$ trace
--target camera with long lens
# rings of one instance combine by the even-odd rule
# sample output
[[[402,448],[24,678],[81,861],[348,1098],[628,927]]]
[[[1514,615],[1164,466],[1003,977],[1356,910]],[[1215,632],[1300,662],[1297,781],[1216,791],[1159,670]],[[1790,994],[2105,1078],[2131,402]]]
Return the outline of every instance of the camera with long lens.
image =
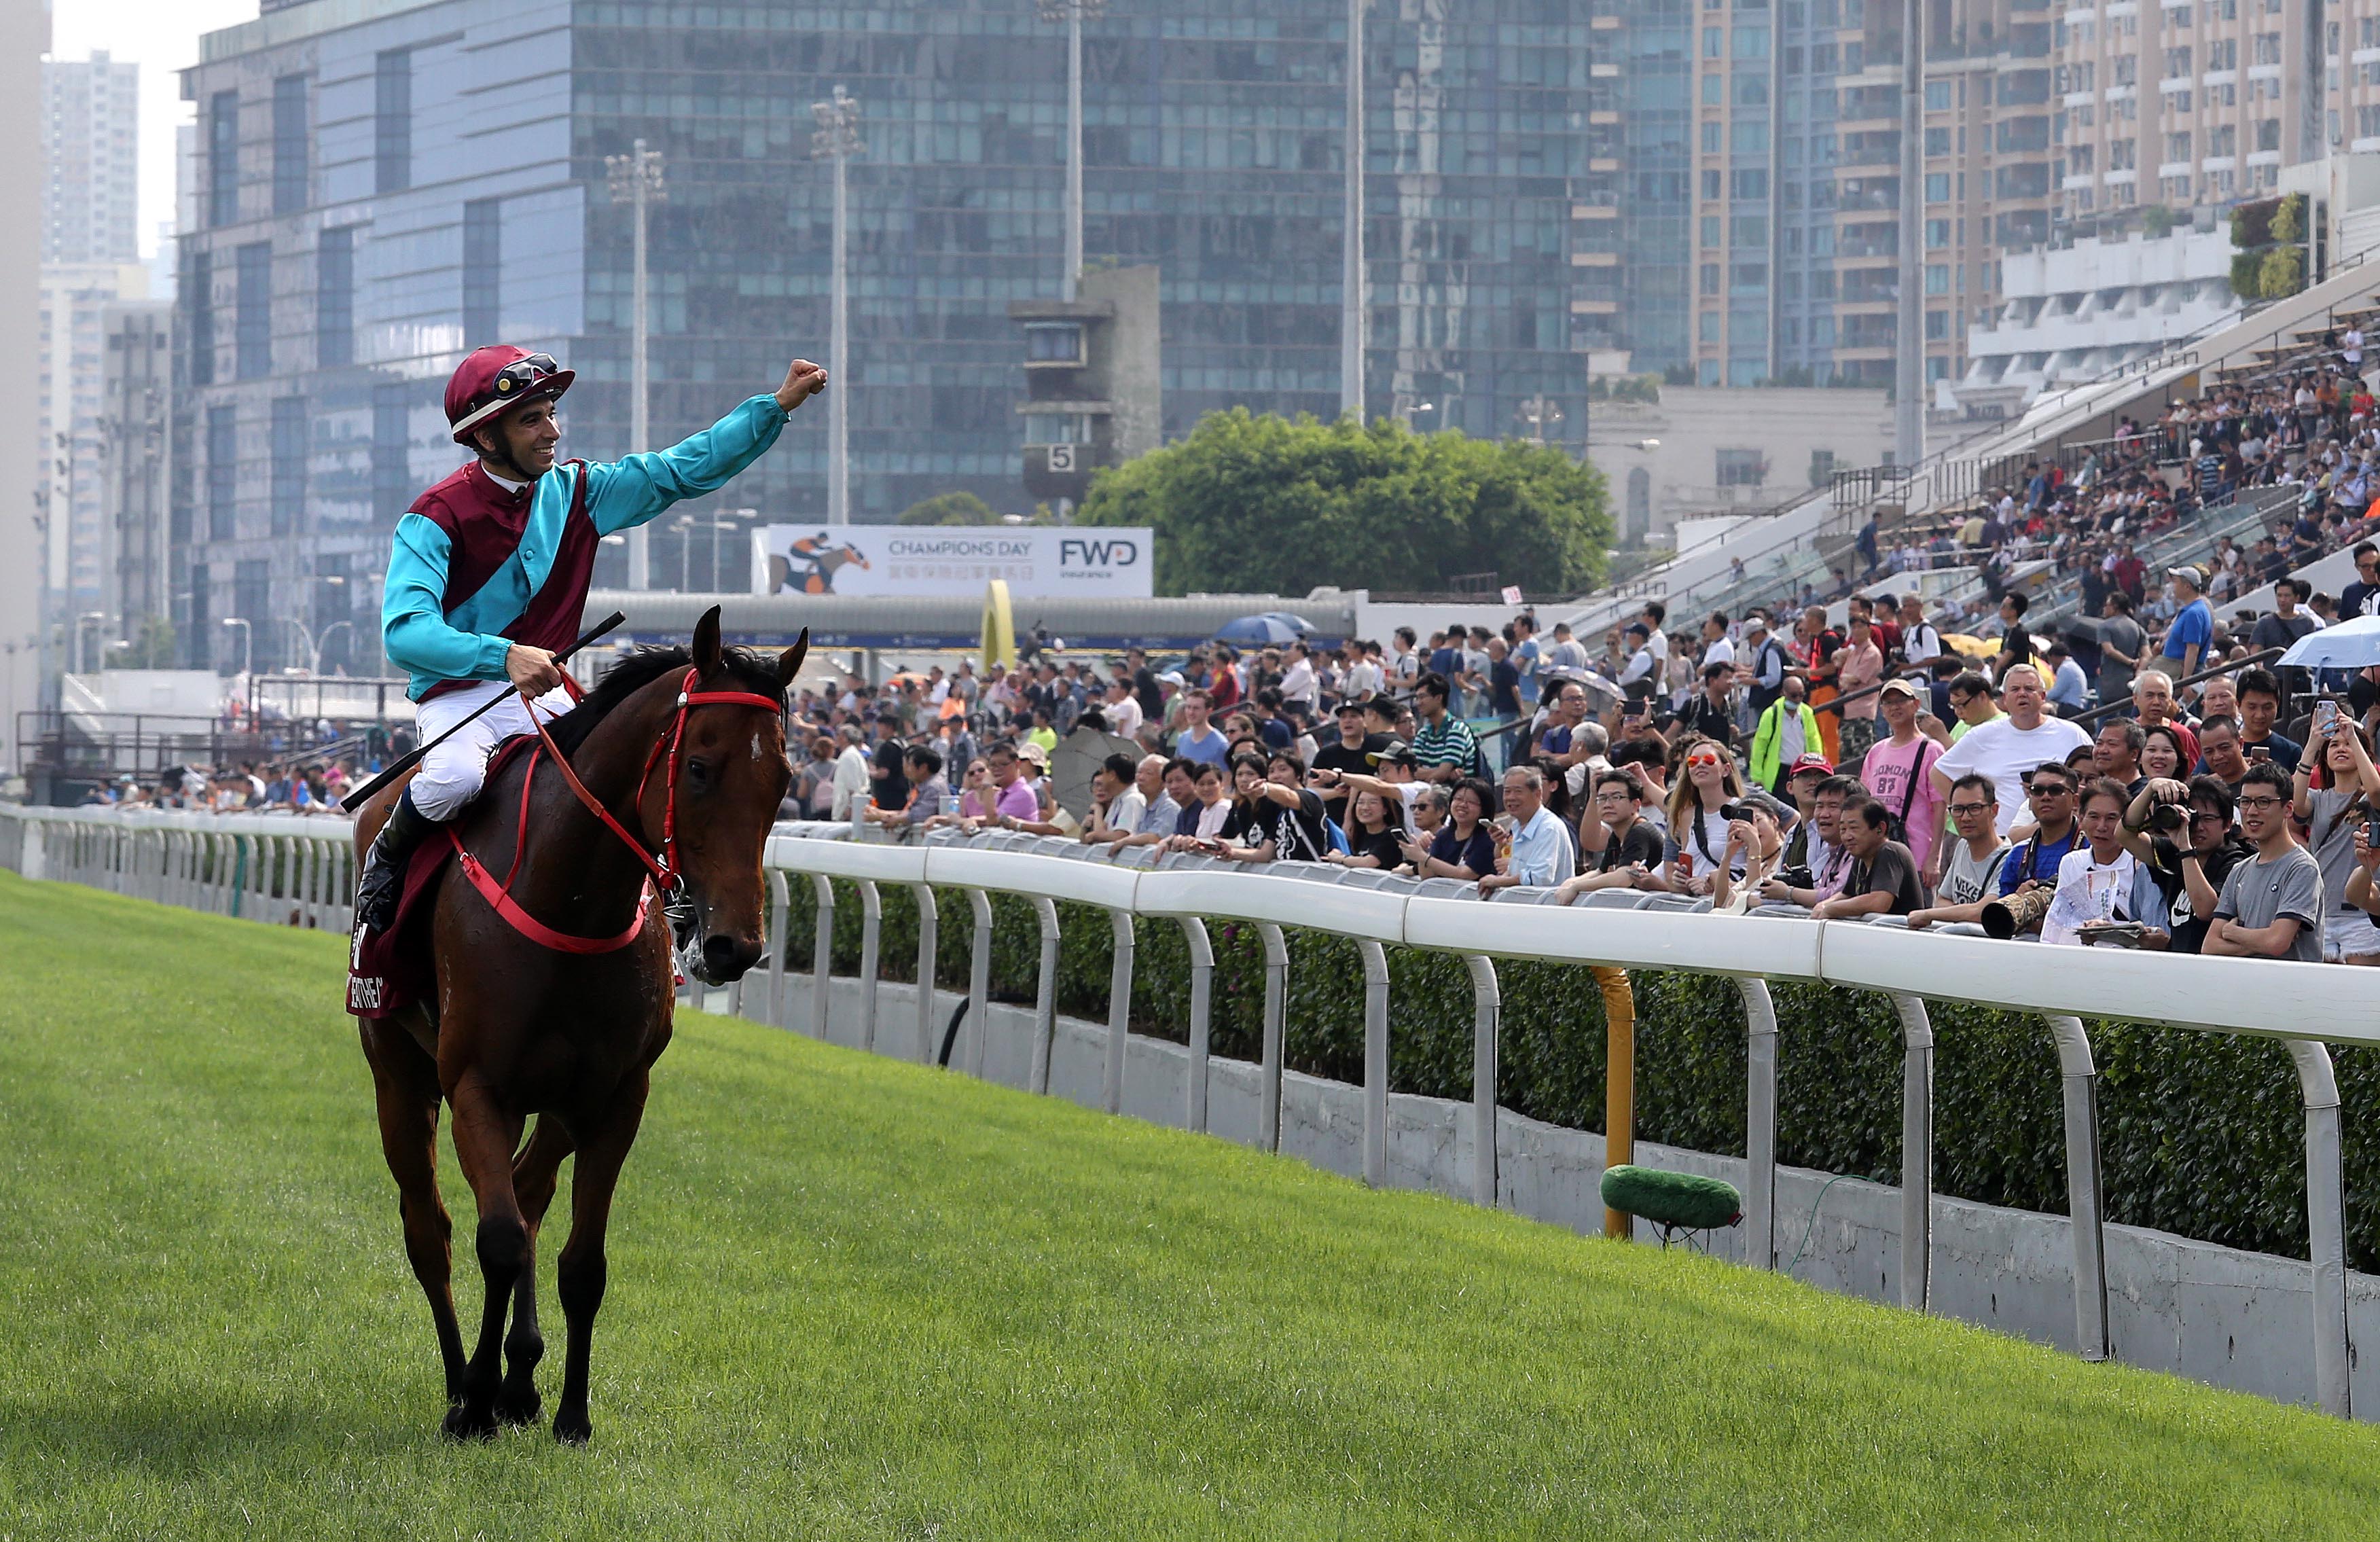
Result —
[[[2180,834],[2188,827],[2190,820],[2189,811],[2183,805],[2177,803],[2162,803],[2152,807],[2146,816],[2145,828],[2150,832],[2169,837]]]

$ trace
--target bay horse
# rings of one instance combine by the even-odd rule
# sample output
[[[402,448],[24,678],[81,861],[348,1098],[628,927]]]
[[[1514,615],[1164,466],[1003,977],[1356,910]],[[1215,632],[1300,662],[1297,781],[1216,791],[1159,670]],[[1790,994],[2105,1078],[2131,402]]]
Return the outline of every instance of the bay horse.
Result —
[[[564,1443],[589,1439],[589,1365],[593,1326],[606,1285],[605,1232],[613,1189],[645,1110],[651,1067],[671,1040],[675,961],[706,985],[731,983],[763,955],[763,848],[790,781],[783,713],[808,635],[773,661],[722,645],[715,606],[697,625],[690,650],[644,650],[617,663],[578,706],[552,721],[536,751],[511,756],[452,828],[460,854],[442,873],[427,923],[435,954],[433,1003],[358,1022],[375,1085],[382,1150],[398,1189],[406,1253],[431,1307],[446,1379],[448,1438],[490,1439],[502,1424],[533,1424],[541,1409],[534,1374],[544,1349],[536,1315],[535,1244],[565,1158],[575,1153],[570,1234],[559,1258],[556,1284],[566,1324],[565,1373],[552,1428]],[[451,1224],[435,1177],[441,1101],[453,1107],[453,1145],[479,1211],[475,1246],[486,1287],[480,1337],[467,1361],[451,1288]],[[402,784],[395,784],[358,813],[355,836],[359,861]],[[510,911],[500,910],[480,885],[506,869]]]

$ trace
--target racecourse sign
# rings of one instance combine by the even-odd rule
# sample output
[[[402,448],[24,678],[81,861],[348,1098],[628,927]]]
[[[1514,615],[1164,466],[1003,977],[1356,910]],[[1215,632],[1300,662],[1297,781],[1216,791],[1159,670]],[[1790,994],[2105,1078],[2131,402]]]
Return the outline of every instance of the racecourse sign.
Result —
[[[1153,539],[1148,528],[1097,527],[935,527],[805,525],[771,525],[754,532],[756,592],[892,596],[977,597],[990,579],[1004,580],[1016,596],[1148,598],[1153,594]]]

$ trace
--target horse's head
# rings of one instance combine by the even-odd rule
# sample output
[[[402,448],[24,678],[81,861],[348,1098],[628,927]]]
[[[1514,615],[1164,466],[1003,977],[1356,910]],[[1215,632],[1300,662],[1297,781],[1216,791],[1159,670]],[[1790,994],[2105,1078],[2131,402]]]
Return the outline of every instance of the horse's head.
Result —
[[[763,849],[791,780],[782,710],[734,702],[700,705],[686,712],[676,756],[674,863],[692,908],[692,932],[677,939],[687,971],[707,985],[723,985],[741,977],[764,953]],[[773,661],[720,644],[720,609],[712,607],[697,625],[690,654],[696,672],[689,693],[735,692],[783,700],[808,650],[808,632]],[[663,777],[654,776],[643,811],[649,833],[662,832],[669,793]]]
[[[846,543],[822,554],[821,565],[829,573],[846,565],[856,565],[867,571],[871,565],[864,553],[854,545]]]

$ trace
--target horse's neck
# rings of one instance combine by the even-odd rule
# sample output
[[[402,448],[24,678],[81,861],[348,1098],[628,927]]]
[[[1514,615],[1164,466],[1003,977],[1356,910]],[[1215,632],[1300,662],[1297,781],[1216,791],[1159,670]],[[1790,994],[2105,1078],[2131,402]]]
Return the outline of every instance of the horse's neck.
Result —
[[[646,851],[651,848],[639,806],[647,766],[658,741],[667,733],[679,677],[673,672],[634,692],[593,727],[570,757],[570,769],[585,788]],[[569,865],[592,878],[597,886],[614,873],[625,885],[639,882],[647,871],[641,859],[571,791],[557,772],[540,775],[540,821],[545,840],[575,854]],[[656,766],[653,781],[663,782],[664,771]]]

